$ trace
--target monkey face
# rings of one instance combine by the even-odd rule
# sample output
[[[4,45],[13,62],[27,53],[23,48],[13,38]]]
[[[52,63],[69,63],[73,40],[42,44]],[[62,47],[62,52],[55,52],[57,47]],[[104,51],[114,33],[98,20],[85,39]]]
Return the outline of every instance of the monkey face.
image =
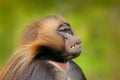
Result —
[[[80,44],[81,42],[80,38],[74,35],[73,31],[71,29],[70,25],[67,23],[63,23],[59,26],[59,30],[58,28],[60,34],[61,34],[65,42],[65,46],[66,54],[65,54],[69,60],[70,59],[77,57],[78,56],[79,56],[82,50],[82,48]]]

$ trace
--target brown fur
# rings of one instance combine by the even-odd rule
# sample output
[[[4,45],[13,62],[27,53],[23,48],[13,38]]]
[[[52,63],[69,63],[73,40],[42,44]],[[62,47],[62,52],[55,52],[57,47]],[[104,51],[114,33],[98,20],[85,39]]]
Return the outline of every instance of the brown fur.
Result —
[[[21,39],[20,48],[17,50],[15,52],[8,61],[8,62],[2,71],[2,73],[0,79],[3,80],[16,80],[18,76],[22,73],[26,66],[29,65],[30,62],[34,60],[33,59],[37,54],[36,55],[36,51],[39,45],[40,46],[49,46],[55,49],[60,50],[64,48],[64,43],[63,39],[59,36],[58,35],[56,31],[57,31],[58,27],[55,26],[59,26],[60,23],[66,22],[63,18],[56,16],[49,16],[47,17],[46,17],[40,20],[35,22],[27,27],[25,30],[23,34],[23,39]]]

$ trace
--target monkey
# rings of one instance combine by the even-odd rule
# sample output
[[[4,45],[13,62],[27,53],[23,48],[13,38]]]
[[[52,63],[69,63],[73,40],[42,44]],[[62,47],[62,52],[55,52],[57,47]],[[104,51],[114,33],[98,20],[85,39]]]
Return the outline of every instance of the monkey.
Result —
[[[51,15],[53,16],[47,16],[35,21],[26,27],[26,28],[23,32],[21,40],[19,44],[21,45],[18,48],[12,55],[8,61],[5,66],[2,70],[0,77],[0,80],[86,80],[86,78],[81,68],[72,60],[80,55],[82,50],[81,43],[82,42],[80,38],[77,36],[75,36],[72,30],[71,26],[63,17],[59,16]]]

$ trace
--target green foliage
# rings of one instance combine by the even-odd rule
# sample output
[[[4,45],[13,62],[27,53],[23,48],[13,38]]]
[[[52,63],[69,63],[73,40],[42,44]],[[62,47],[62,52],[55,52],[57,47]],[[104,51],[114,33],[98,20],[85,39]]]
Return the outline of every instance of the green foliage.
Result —
[[[72,27],[75,32],[75,34],[80,36],[82,40],[83,51],[81,55],[81,56],[74,60],[82,67],[82,68],[88,80],[116,80],[120,79],[119,73],[120,71],[120,66],[119,62],[120,58],[119,59],[120,53],[120,6],[120,1],[118,0],[95,0],[97,1],[89,0],[60,0],[62,1],[54,0],[5,0],[0,0],[0,65],[1,69],[2,67],[8,58],[15,50],[15,44],[16,46],[19,39],[19,36],[25,26],[29,24],[31,22],[43,16],[50,15],[61,15],[65,17],[72,26]]]

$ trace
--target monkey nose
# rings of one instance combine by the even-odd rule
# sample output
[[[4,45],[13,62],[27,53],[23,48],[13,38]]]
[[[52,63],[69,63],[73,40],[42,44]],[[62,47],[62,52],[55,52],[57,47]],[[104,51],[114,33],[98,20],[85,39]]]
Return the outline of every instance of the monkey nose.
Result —
[[[75,41],[77,43],[81,44],[82,42],[82,41],[79,36],[75,36],[72,38],[74,42]]]
[[[77,39],[79,39],[79,42],[82,43],[82,41],[80,37],[78,36],[77,35]]]

